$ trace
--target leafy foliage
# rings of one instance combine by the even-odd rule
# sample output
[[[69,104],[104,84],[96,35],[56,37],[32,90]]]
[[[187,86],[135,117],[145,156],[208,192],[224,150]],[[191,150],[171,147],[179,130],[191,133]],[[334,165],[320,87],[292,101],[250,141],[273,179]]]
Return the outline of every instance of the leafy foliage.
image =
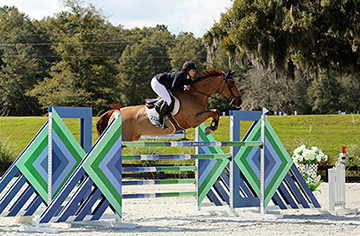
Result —
[[[173,40],[173,36],[170,35],[169,31],[160,29],[160,30],[153,32],[150,38],[145,38],[137,44],[127,46],[122,54],[117,67],[119,74],[117,75],[118,81],[118,87],[121,95],[120,100],[123,106],[126,106],[138,104],[143,104],[146,98],[150,98],[156,96],[149,85],[150,81],[155,74],[162,72],[171,70],[170,59],[167,53],[167,46],[168,42]]]
[[[0,73],[0,91],[1,95],[0,100],[0,115],[33,115],[37,113],[37,105],[36,100],[30,98],[24,94],[26,90],[31,88],[38,80],[41,73],[40,64],[40,60],[32,56],[36,54],[40,54],[40,49],[31,43],[40,40],[37,36],[35,27],[34,27],[29,19],[15,8],[3,7],[5,8],[0,8],[0,32],[0,43],[8,47],[0,47],[0,64],[1,68]]]
[[[184,62],[190,60],[195,61],[200,71],[204,69],[214,68],[228,71],[229,67],[236,70],[235,78],[243,96],[243,109],[258,109],[264,105],[274,111],[308,113],[332,113],[338,110],[359,110],[360,87],[359,74],[359,6],[353,0],[291,1],[272,1],[234,0],[232,8],[223,13],[220,20],[202,38],[196,38],[191,32],[183,32],[178,35],[172,35],[164,24],[153,27],[126,29],[121,25],[115,26],[110,24],[100,10],[91,5],[84,5],[82,0],[63,0],[67,10],[41,20],[30,20],[28,16],[14,7],[4,6],[0,8],[0,115],[39,115],[45,113],[48,106],[91,106],[97,116],[112,105],[119,102],[124,106],[143,104],[145,98],[155,96],[150,87],[150,80],[156,73],[180,70]],[[223,111],[231,109],[227,100],[220,96],[214,95],[209,101],[208,108],[217,108]]]
[[[359,42],[360,37],[359,28],[359,6],[355,1],[347,0],[323,1],[261,1],[235,0],[232,8],[222,15],[219,23],[215,24],[204,36],[209,46],[215,43],[221,44],[228,52],[237,56],[245,63],[249,62],[256,67],[262,70],[270,68],[278,72],[286,71],[291,75],[294,71],[295,66],[315,74],[320,70],[334,70],[359,75],[360,71]]]
[[[72,12],[62,13],[59,21],[62,21],[62,26],[58,31],[55,39],[58,43],[54,48],[58,55],[62,55],[62,60],[51,67],[50,72],[51,78],[47,78],[39,84],[28,94],[34,96],[38,96],[40,104],[45,108],[49,106],[59,105],[76,106],[91,106],[96,111],[107,108],[107,101],[114,101],[113,98],[114,91],[112,89],[115,83],[115,71],[107,56],[104,44],[107,34],[103,17],[92,6],[88,7],[83,7],[74,2],[67,3]]]
[[[293,80],[286,80],[286,77],[277,77],[275,73],[262,73],[258,70],[254,68],[247,73],[247,77],[242,81],[241,88],[243,99],[242,109],[247,110],[261,110],[262,107],[266,107],[273,111],[280,111],[288,113],[288,114],[295,110],[301,108],[304,94],[302,92],[304,88],[306,92],[306,86],[303,80],[298,76]]]
[[[275,110],[286,112],[295,107],[301,112],[332,113],[355,102],[359,103],[359,97],[353,100],[353,96],[349,95],[349,82],[335,82],[345,75],[360,76],[359,38],[359,17],[360,5],[353,0],[317,1],[283,1],[279,0],[269,1],[235,0],[232,7],[222,14],[219,22],[214,24],[212,28],[204,35],[210,57],[214,57],[215,48],[221,46],[229,56],[231,65],[237,64],[256,68],[259,77],[254,78],[252,70],[248,76],[250,81],[245,81],[244,89],[245,95],[243,108],[252,109],[265,105]],[[297,87],[306,90],[310,98],[306,99],[303,93],[293,93]],[[306,79],[299,87],[298,78]],[[330,77],[332,72],[337,72],[336,78]],[[308,75],[298,77],[299,73]],[[282,82],[278,83],[280,77]],[[346,95],[344,97],[344,87]],[[356,81],[353,85],[357,86]]]
[[[195,61],[198,67],[198,71],[202,71],[204,69],[204,63],[206,63],[206,49],[203,44],[201,39],[194,37],[192,33],[180,33],[176,38],[174,46],[169,48],[169,55],[171,59],[171,65],[174,70],[181,70],[183,65],[185,61]]]
[[[15,158],[15,155],[12,149],[8,146],[8,142],[4,142],[6,141],[2,139],[0,139],[0,162],[3,163],[8,163],[12,162]]]

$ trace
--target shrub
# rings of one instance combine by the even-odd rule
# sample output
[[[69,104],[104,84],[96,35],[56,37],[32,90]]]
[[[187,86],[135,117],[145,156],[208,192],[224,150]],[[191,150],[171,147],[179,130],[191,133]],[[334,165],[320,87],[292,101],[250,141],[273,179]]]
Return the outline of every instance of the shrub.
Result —
[[[2,163],[6,163],[11,162],[15,159],[15,155],[10,146],[7,145],[7,142],[0,138],[0,162]]]

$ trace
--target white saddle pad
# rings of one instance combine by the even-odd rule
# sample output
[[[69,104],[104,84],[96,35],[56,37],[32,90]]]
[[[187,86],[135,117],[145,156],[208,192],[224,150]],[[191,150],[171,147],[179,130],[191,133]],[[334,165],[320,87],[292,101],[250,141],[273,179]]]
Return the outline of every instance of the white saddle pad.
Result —
[[[159,118],[159,114],[156,110],[155,108],[150,109],[146,107],[147,115],[151,123],[154,125],[158,122]],[[171,113],[172,116],[175,116],[178,112],[180,108],[180,104],[179,100],[175,97],[174,98],[174,108],[172,112]],[[166,121],[168,119],[166,115],[165,120]]]

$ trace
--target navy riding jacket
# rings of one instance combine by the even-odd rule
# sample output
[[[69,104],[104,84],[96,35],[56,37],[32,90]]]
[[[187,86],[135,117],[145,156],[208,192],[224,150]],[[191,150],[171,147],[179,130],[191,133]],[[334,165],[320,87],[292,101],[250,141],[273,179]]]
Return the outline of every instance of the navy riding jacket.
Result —
[[[168,89],[171,91],[185,90],[184,89],[184,85],[188,85],[191,83],[191,79],[189,78],[187,78],[187,72],[183,71],[179,71],[177,72],[160,73],[156,75],[155,74],[156,79]]]

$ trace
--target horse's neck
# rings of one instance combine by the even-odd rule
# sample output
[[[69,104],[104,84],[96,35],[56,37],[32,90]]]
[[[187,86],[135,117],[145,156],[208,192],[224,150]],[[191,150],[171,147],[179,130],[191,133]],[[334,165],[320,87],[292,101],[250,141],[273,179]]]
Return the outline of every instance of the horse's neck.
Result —
[[[213,94],[221,92],[220,91],[220,89],[222,80],[217,77],[219,76],[215,76],[211,77],[196,81],[196,82],[191,85],[191,90],[189,91],[178,91],[174,92],[174,95],[182,102],[184,102],[184,97],[186,101],[190,101],[197,104],[201,104],[201,106],[206,106],[208,100]]]
[[[196,82],[196,83],[193,84],[193,89],[200,92],[210,96],[216,93],[220,93],[219,92],[220,83],[223,81],[219,79],[218,76],[214,76]]]

